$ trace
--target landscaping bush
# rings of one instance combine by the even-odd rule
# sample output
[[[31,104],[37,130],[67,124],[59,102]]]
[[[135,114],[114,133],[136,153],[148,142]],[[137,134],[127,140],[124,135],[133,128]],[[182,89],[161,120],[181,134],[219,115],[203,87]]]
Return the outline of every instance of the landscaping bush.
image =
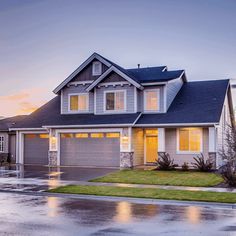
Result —
[[[181,165],[182,171],[188,171],[189,170],[189,166],[187,162],[184,162],[182,166]]]
[[[174,160],[169,157],[171,156],[167,153],[161,153],[163,154],[159,154],[159,157],[157,161],[156,160],[157,170],[175,170],[175,168],[179,165],[175,164],[174,165]]]
[[[195,163],[192,163],[193,166],[198,170],[203,172],[207,172],[211,171],[213,167],[213,163],[208,159],[205,161],[204,155],[202,153],[201,156],[194,157]]]

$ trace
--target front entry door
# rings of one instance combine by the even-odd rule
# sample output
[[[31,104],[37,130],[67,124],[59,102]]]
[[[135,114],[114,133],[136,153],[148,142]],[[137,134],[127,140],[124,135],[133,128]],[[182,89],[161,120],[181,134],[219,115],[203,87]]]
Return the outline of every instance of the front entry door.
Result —
[[[152,163],[156,162],[158,155],[157,156],[158,146],[158,137],[156,136],[146,136],[146,163]]]

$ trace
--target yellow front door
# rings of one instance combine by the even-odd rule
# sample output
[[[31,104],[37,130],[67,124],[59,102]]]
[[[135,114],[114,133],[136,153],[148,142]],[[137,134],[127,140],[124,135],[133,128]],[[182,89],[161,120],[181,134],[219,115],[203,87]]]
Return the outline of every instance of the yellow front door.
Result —
[[[151,163],[156,162],[158,155],[157,156],[158,146],[158,140],[157,136],[146,136],[146,161],[147,163]]]

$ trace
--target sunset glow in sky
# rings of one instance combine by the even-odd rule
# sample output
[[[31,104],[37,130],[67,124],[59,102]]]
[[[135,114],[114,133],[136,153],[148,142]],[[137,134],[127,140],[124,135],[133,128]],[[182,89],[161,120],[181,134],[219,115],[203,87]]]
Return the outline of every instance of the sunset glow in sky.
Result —
[[[101,0],[97,1],[88,0],[0,0],[0,82],[1,86],[0,95],[0,116],[11,116],[19,114],[28,114],[55,96],[51,91],[82,63],[88,57],[95,51],[126,68],[131,67],[136,67],[139,62],[143,66],[167,65],[169,69],[185,69],[189,80],[199,80],[236,78],[236,28],[236,0],[230,0],[164,0]]]

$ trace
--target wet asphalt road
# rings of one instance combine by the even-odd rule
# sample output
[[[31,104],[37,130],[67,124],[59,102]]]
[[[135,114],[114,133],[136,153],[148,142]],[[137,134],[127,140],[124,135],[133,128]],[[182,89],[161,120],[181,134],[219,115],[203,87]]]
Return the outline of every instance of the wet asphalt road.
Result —
[[[90,200],[73,199],[39,196],[33,196],[9,193],[0,193],[0,235],[48,235],[52,236],[57,235],[89,235],[93,236],[106,235],[138,235],[142,236],[149,235],[211,235],[217,236],[218,235],[236,236],[236,210],[230,209],[211,208],[195,206],[182,206],[146,204],[136,204],[123,201],[117,202]]]

